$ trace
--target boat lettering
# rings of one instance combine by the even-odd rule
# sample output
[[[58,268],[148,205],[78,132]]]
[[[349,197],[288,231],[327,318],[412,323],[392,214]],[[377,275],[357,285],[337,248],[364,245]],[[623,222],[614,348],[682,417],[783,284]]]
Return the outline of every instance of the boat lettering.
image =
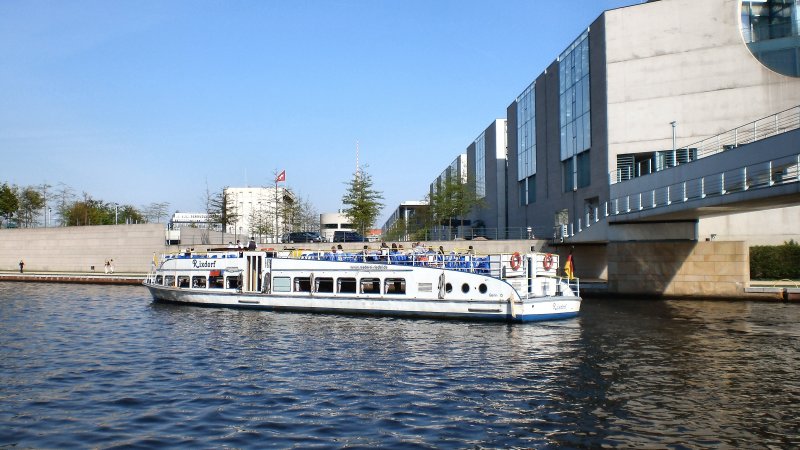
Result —
[[[192,260],[193,267],[196,268],[212,268],[216,266],[216,261],[206,261]]]
[[[390,268],[385,265],[353,265],[349,267],[351,270],[370,271],[381,271],[390,270]]]
[[[556,311],[566,310],[567,309],[567,305],[565,304],[554,303],[553,305],[553,309]]]

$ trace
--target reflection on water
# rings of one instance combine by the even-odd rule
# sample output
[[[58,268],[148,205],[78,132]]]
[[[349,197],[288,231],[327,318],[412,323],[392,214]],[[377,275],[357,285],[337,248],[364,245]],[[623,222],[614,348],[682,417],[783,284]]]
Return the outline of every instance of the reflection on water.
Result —
[[[145,447],[377,447],[655,447],[754,446],[797,447],[800,443],[795,417],[800,417],[800,384],[795,373],[800,366],[800,305],[770,303],[586,300],[580,318],[559,322],[513,325],[263,312],[153,304],[144,288],[0,283],[0,362],[0,445],[26,447],[104,447],[126,445]]]

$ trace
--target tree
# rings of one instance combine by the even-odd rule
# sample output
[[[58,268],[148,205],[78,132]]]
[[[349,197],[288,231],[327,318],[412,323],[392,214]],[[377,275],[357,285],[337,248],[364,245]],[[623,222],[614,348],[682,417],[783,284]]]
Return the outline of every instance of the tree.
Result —
[[[477,197],[473,189],[465,183],[462,183],[457,177],[447,177],[444,181],[434,193],[428,197],[432,222],[438,225],[446,225],[451,229],[454,220],[457,220],[459,224],[463,224],[463,219],[473,208],[483,206],[483,201]]]
[[[3,183],[0,187],[0,217],[5,218],[7,222],[19,208],[19,203],[16,186],[10,186],[6,183]]]
[[[161,223],[161,218],[167,215],[168,211],[169,203],[167,202],[154,202],[142,208],[142,211],[148,222]]]
[[[30,227],[35,223],[45,204],[44,198],[41,193],[34,188],[30,187],[25,187],[20,193],[18,197],[18,216],[21,226]]]
[[[211,194],[207,189],[207,201],[206,206],[210,222],[220,224],[221,228],[221,243],[224,243],[224,234],[228,226],[236,223],[238,217],[235,206],[233,202],[229,202],[226,191],[227,187],[224,187],[221,192]]]
[[[83,200],[76,201],[70,204],[64,213],[63,218],[69,226],[74,226],[114,224],[114,216],[113,209],[102,201],[93,199],[88,193],[83,192]]]
[[[355,228],[363,235],[372,227],[379,214],[381,209],[384,205],[379,201],[384,199],[381,193],[373,189],[373,185],[371,177],[364,169],[359,169],[353,175],[352,180],[347,183],[348,188],[342,199],[343,204],[347,206],[343,212],[349,219]]]
[[[60,183],[58,188],[53,196],[56,202],[56,210],[60,218],[60,226],[66,226],[70,224],[67,219],[67,213],[75,197],[74,192],[72,188],[63,183]]]

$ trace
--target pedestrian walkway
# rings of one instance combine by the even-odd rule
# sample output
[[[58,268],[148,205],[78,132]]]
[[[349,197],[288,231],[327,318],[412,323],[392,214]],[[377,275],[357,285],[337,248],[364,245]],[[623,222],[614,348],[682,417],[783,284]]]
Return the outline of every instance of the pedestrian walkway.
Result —
[[[92,272],[79,273],[28,271],[21,273],[17,271],[0,271],[0,281],[39,282],[75,283],[92,284],[133,285],[141,285],[145,277],[145,274],[133,273],[118,273],[108,274]]]

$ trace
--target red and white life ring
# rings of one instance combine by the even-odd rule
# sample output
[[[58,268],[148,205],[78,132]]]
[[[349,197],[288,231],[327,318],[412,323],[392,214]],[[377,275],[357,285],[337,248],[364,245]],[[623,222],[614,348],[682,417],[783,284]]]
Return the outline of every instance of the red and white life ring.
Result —
[[[519,252],[515,252],[512,256],[510,262],[511,269],[516,271],[520,268],[522,260],[521,256]]]
[[[553,258],[552,254],[548,253],[544,256],[543,261],[543,267],[545,270],[549,270],[552,268],[553,264]]]

